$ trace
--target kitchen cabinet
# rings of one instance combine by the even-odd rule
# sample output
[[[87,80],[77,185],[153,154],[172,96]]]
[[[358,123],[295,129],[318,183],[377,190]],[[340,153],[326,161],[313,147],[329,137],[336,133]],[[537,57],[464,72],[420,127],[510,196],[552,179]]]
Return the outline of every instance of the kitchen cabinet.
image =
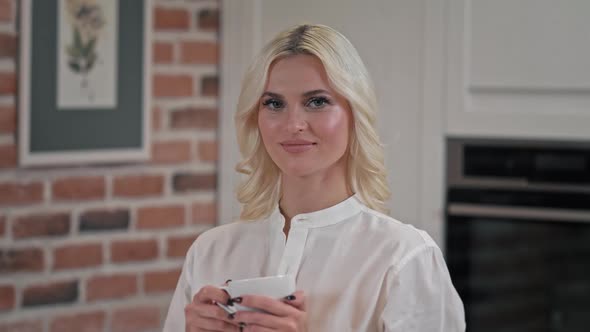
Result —
[[[590,2],[585,0],[564,0],[560,1],[544,0],[450,0],[447,15],[447,42],[446,68],[447,76],[446,133],[453,136],[528,138],[567,140],[590,140]]]

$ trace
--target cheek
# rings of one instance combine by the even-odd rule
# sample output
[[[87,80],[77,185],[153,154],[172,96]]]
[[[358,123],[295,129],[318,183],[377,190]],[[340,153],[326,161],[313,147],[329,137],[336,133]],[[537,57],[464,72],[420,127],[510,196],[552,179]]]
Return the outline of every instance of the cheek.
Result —
[[[322,135],[324,139],[330,142],[335,145],[345,145],[348,143],[349,123],[349,118],[345,111],[341,111],[327,116],[319,122],[318,130]]]
[[[265,145],[271,141],[273,140],[273,136],[276,135],[277,129],[277,125],[276,121],[273,121],[267,117],[263,115],[259,115],[258,118],[258,128],[261,136]]]

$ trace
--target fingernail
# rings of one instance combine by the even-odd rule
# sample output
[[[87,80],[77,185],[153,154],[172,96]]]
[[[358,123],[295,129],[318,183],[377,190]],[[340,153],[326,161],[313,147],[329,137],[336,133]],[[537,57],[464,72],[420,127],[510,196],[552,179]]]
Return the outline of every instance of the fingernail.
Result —
[[[292,301],[296,299],[297,298],[293,295],[289,295],[285,297],[285,300],[290,301]]]
[[[228,314],[228,318],[231,320],[233,320],[235,318],[235,314],[231,313],[233,314]]]
[[[236,303],[241,303],[242,301],[242,297],[235,297],[237,298],[229,299],[232,301]]]

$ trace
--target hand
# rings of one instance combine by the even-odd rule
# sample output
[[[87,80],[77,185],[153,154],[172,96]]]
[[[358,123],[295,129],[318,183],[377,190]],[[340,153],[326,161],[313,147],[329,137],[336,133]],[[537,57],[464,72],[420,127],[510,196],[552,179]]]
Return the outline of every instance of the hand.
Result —
[[[291,300],[278,300],[271,298],[262,296],[250,295],[242,296],[241,305],[266,311],[267,313],[244,311],[240,311],[235,314],[235,321],[246,324],[242,331],[252,332],[281,331],[299,332],[307,330],[307,315],[305,309],[305,297],[303,291],[298,291],[293,294],[295,298]]]
[[[224,304],[228,302],[229,296],[226,292],[214,286],[204,286],[194,296],[192,302],[185,307],[185,328],[186,332],[217,331],[239,331],[237,320],[233,319],[221,308],[216,305],[217,302]]]

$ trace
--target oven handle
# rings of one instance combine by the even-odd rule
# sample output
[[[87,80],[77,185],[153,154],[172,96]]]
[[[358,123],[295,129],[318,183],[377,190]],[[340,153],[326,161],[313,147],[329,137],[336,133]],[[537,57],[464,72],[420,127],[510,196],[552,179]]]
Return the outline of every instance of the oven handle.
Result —
[[[548,221],[583,222],[590,223],[590,211],[586,210],[574,210],[562,209],[513,206],[495,206],[461,203],[450,203],[448,206],[448,214],[452,216],[465,216],[488,217],[493,217],[517,219],[534,219]]]

